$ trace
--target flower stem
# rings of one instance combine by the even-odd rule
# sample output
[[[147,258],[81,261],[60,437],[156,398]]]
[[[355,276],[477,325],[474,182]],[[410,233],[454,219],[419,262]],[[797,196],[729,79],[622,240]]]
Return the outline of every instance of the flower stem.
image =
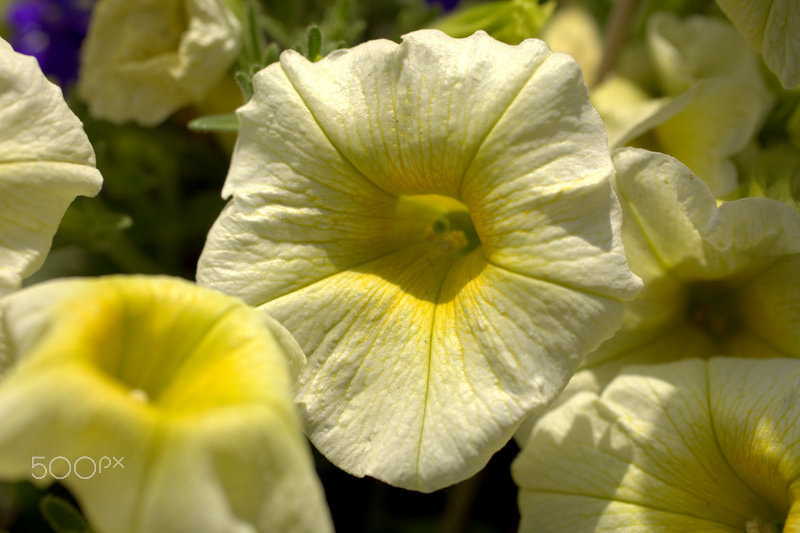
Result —
[[[599,84],[608,74],[614,67],[627,37],[630,25],[639,2],[639,0],[619,0],[615,5],[612,12],[607,26],[604,40],[603,57],[593,85]]]

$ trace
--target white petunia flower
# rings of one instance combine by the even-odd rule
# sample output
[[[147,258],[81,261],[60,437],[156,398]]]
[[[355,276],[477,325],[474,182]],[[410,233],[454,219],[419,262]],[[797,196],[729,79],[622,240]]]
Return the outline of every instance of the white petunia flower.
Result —
[[[566,383],[583,355],[618,328],[623,303],[639,289],[639,280],[629,272],[619,237],[620,211],[608,180],[613,171],[602,123],[590,105],[578,64],[564,54],[553,54],[541,40],[526,40],[518,46],[503,45],[481,32],[465,39],[452,39],[433,29],[406,34],[401,45],[380,40],[335,52],[315,64],[290,51],[254,78],[255,96],[239,113],[240,135],[223,195],[232,198],[211,231],[199,264],[198,282],[241,297],[281,321],[295,336],[310,359],[300,376],[297,396],[312,442],[334,463],[357,476],[370,475],[405,488],[432,492],[477,472],[508,439],[527,412],[547,405]]]

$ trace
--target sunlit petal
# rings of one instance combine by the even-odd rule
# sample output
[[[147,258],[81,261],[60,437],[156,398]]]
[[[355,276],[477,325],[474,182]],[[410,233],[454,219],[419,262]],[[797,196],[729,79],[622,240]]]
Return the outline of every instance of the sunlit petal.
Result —
[[[724,532],[781,530],[792,531],[798,524],[789,513],[798,494],[791,488],[798,475],[798,432],[792,408],[797,403],[800,362],[789,359],[754,360],[718,358],[709,361],[689,360],[663,365],[629,367],[599,395],[584,391],[541,418],[512,469],[520,489],[521,531],[631,531],[635,532],[704,531]]]

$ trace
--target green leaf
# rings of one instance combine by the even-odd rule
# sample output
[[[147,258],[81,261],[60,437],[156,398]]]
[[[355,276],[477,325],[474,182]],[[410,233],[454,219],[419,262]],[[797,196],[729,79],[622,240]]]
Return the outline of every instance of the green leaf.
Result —
[[[238,120],[235,114],[231,113],[229,114],[215,115],[211,115],[200,117],[189,122],[188,127],[191,131],[206,132],[238,132]]]
[[[243,32],[242,39],[243,37],[242,51],[248,64],[257,63],[263,55],[264,47],[263,38],[259,29],[257,8],[254,1],[250,0],[245,3],[244,8]]]
[[[79,511],[67,501],[59,497],[47,493],[39,502],[39,508],[44,518],[56,533],[91,533],[90,527]]]
[[[73,202],[65,213],[59,228],[59,237],[67,242],[80,244],[94,250],[102,251],[107,250],[120,238],[120,233],[132,226],[132,219],[128,215],[114,212],[107,207],[99,197],[91,199],[79,199]]]

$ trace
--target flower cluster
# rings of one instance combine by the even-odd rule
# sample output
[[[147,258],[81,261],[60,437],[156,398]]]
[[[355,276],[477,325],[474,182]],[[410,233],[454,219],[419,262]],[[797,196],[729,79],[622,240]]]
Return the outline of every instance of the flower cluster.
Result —
[[[793,0],[673,2],[670,11],[622,0],[609,10],[594,2],[492,1],[433,7],[423,0],[396,3],[251,0],[107,0],[62,2],[0,1],[11,39],[0,46],[0,529],[109,532],[318,532],[380,528],[343,518],[341,491],[323,474],[332,470],[423,494],[478,480],[497,451],[520,449],[511,467],[521,532],[800,531],[800,118],[800,9]],[[451,491],[442,529],[462,530],[470,512],[469,489]],[[364,516],[392,519],[359,500]],[[63,83],[68,98],[45,75]]]

